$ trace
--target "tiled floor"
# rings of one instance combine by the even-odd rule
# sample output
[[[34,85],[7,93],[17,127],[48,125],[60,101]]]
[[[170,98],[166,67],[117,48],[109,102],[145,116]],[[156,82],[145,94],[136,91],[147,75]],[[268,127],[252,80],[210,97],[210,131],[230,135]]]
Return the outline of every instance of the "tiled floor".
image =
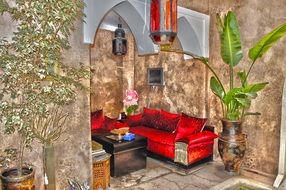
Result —
[[[231,176],[225,171],[222,163],[214,161],[199,165],[189,170],[178,169],[178,168],[172,165],[168,164],[149,158],[147,160],[147,169],[137,171],[125,176],[120,177],[111,179],[111,187],[107,190],[209,190],[213,188],[219,187],[220,190],[224,190],[220,188],[223,182],[227,181],[231,183],[235,181],[235,178],[239,178],[241,176]],[[286,179],[278,189],[279,190],[286,190]],[[268,184],[269,189],[275,189],[270,186]],[[257,190],[261,190],[261,188],[257,188]],[[255,185],[255,181],[251,180],[249,181],[253,181]]]
[[[178,168],[169,164],[166,164],[156,160],[148,158],[147,163],[147,169],[137,171],[125,176],[120,177],[111,179],[111,185],[110,190],[208,190],[212,187],[232,177],[227,174],[224,170],[223,165],[219,162],[210,162],[195,167],[187,171]]]

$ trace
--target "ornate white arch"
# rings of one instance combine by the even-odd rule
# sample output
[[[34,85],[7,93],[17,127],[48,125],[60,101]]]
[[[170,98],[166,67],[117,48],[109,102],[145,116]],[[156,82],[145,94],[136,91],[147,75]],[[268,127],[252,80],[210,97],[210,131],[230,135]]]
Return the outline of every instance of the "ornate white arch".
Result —
[[[122,18],[129,27],[135,39],[138,52],[139,55],[153,54],[158,53],[158,46],[154,44],[149,35],[149,24],[150,20],[149,15],[150,5],[148,0],[146,5],[144,0],[85,0],[86,8],[85,6],[84,12],[86,15],[84,26],[84,43],[93,44],[96,32],[106,14],[112,10]],[[187,51],[199,56],[208,57],[209,51],[209,16],[185,8],[179,7],[178,10],[178,39],[180,42],[184,51]],[[186,56],[184,57],[187,59],[190,57]]]

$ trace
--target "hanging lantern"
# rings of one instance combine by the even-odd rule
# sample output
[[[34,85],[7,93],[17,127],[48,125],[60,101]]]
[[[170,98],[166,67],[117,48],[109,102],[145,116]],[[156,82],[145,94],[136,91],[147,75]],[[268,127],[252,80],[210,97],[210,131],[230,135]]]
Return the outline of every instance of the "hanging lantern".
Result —
[[[151,0],[150,21],[150,36],[155,44],[162,45],[170,45],[174,40],[176,36],[177,32],[177,0]]]
[[[113,54],[118,55],[125,55],[127,51],[127,40],[125,38],[125,33],[123,29],[122,30],[122,25],[120,24],[118,24],[118,28],[115,31],[115,37],[112,41],[112,50]]]

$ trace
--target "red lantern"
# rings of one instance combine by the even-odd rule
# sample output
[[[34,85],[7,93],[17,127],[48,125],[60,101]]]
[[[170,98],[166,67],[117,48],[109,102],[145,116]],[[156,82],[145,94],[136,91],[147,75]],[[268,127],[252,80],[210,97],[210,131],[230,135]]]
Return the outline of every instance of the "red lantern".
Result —
[[[150,21],[150,36],[155,44],[162,45],[170,45],[174,40],[176,36],[177,32],[177,0],[151,0]]]

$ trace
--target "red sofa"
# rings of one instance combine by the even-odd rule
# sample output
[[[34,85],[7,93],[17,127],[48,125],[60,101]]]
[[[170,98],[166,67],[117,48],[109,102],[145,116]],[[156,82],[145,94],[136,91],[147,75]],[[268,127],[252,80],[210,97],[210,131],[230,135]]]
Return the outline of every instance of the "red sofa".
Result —
[[[192,117],[185,114],[175,114],[167,112],[163,110],[157,110],[146,108],[144,108],[143,113],[135,115],[129,116],[125,122],[130,128],[130,132],[146,137],[148,140],[147,150],[151,152],[174,161],[178,161],[178,155],[175,155],[180,144],[184,144],[187,157],[183,163],[185,165],[189,165],[201,160],[212,157],[213,153],[213,146],[214,140],[218,136],[211,131],[205,130],[204,129],[207,119]],[[109,130],[116,127],[116,120],[111,121],[112,119],[102,115],[101,118],[102,124],[98,125],[99,118],[92,117],[91,123],[94,130],[100,126]],[[97,126],[93,126],[94,123]]]

